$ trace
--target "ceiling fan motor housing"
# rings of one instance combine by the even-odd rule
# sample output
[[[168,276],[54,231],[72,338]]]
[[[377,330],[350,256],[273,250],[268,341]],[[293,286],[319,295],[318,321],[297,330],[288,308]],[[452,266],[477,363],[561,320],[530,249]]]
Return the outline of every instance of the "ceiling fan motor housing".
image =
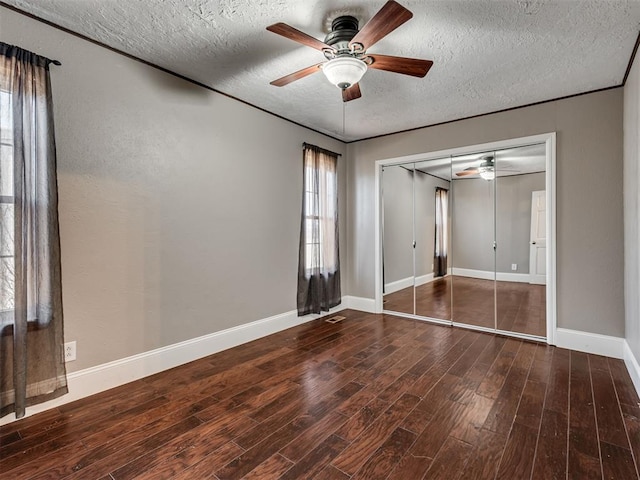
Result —
[[[337,50],[338,54],[350,52],[349,42],[353,39],[358,32],[359,23],[357,18],[349,15],[344,15],[336,18],[332,21],[331,32],[326,35],[324,43],[333,47]]]
[[[481,168],[485,168],[492,169],[495,165],[494,160],[494,156],[490,155],[486,156],[483,156],[481,159],[482,161],[479,166]]]

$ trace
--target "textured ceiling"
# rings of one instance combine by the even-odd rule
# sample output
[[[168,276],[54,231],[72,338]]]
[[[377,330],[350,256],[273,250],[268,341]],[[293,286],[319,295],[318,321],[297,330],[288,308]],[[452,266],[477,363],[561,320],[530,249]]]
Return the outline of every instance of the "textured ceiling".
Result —
[[[418,170],[440,178],[444,180],[463,180],[481,177],[477,174],[460,177],[455,174],[470,168],[477,168],[486,156],[494,156],[498,177],[544,172],[546,168],[546,147],[545,143],[526,146],[496,150],[491,150],[465,155],[459,155],[410,164]]]
[[[398,0],[413,13],[414,17],[368,50],[373,53],[429,59],[435,62],[428,75],[422,79],[370,69],[361,82],[362,98],[343,104],[339,90],[318,73],[283,87],[270,86],[269,81],[324,60],[322,53],[264,30],[267,25],[282,21],[317,38],[325,38],[327,20],[346,10],[362,19],[361,26],[381,8],[385,0],[337,0],[321,1],[271,0],[3,0],[13,6],[132,55],[175,72],[295,122],[348,141],[429,125],[622,84],[640,27],[640,0]]]

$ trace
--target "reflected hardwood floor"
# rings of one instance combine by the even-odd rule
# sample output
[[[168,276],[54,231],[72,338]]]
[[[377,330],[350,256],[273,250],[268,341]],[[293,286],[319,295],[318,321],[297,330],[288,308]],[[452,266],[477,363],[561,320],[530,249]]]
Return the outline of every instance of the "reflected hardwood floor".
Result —
[[[457,322],[490,328],[494,328],[494,281],[457,276],[447,276],[416,287],[416,314],[429,317],[448,320],[452,318]],[[546,337],[546,293],[545,286],[524,283],[495,281],[498,325],[499,330],[511,331]],[[384,310],[408,313],[413,313],[413,288],[411,287],[384,296]]]
[[[622,361],[469,330],[453,328],[403,318],[344,310],[344,321],[332,325],[320,319],[73,403],[0,427],[0,477],[10,479],[317,479],[551,479],[637,479],[640,456],[640,402]]]

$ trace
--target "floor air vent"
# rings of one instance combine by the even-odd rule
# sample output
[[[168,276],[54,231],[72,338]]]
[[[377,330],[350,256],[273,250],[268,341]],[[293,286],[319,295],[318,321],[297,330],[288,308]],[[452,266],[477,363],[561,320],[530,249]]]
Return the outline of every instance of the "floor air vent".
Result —
[[[326,322],[331,323],[337,323],[345,319],[346,319],[346,317],[337,315],[326,319],[325,320]]]

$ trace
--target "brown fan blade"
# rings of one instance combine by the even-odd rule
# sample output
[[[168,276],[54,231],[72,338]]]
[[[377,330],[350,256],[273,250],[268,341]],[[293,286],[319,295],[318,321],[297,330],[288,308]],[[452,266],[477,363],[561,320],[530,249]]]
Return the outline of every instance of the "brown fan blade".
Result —
[[[360,44],[366,50],[387,35],[413,17],[413,13],[393,0],[389,0],[365,25],[355,36],[348,45]]]
[[[343,90],[342,93],[343,102],[347,102],[361,97],[361,91],[358,83],[355,84],[348,88]]]
[[[467,169],[463,171],[459,172],[456,173],[456,176],[465,176],[478,174],[480,172],[476,169],[475,168],[471,169]]]
[[[276,86],[281,87],[300,79],[315,73],[321,71],[321,65],[325,62],[322,62],[317,64],[310,66],[270,82],[270,84]]]
[[[369,68],[388,71],[418,77],[424,77],[428,72],[433,64],[433,62],[429,60],[425,60],[376,54],[368,56],[374,61],[369,66]]]
[[[286,38],[321,51],[325,49],[335,50],[334,48],[315,38],[284,23],[281,22],[267,27],[267,30],[280,35]]]

